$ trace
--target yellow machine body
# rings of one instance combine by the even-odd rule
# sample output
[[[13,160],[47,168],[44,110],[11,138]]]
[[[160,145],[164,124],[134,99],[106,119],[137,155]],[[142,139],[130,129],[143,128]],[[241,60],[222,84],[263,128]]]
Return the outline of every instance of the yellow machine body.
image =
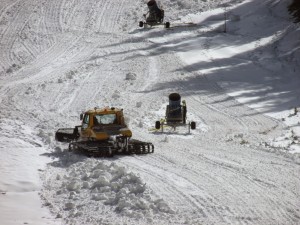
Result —
[[[55,135],[55,139],[60,142],[69,142],[69,151],[77,152],[86,154],[89,156],[107,156],[111,157],[115,154],[145,154],[154,152],[154,147],[152,143],[131,139],[132,135],[131,131],[127,126],[124,120],[123,110],[116,108],[97,108],[89,110],[79,116],[83,123],[75,128],[61,128],[56,131]]]
[[[96,141],[107,140],[114,136],[117,136],[130,138],[132,135],[132,133],[125,123],[124,119],[123,110],[116,108],[110,108],[102,108],[101,109],[95,108],[96,109],[86,111],[85,113],[81,115],[82,122],[81,131],[79,131],[81,141],[82,140],[94,140]]]

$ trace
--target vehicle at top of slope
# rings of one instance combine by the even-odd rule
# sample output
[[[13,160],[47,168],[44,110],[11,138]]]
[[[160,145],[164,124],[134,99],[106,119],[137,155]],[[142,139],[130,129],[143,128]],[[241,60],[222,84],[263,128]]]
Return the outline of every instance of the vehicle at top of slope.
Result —
[[[163,9],[158,7],[157,2],[154,0],[150,0],[147,4],[149,11],[145,14],[143,14],[144,18],[144,21],[140,21],[139,23],[139,27],[144,27],[150,26],[150,27],[158,25],[164,25],[165,28],[170,28],[170,22],[165,22],[164,24],[164,11]]]

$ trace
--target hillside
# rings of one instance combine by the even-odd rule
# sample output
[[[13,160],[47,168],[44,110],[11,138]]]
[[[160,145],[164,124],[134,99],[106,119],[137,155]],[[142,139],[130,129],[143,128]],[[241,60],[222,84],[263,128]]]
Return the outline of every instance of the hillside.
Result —
[[[269,224],[296,225],[300,223],[299,201],[300,197],[300,74],[299,24],[295,23],[288,10],[292,1],[226,0],[172,0],[158,1],[165,11],[165,21],[171,22],[171,29],[166,29],[162,26],[139,29],[138,23],[147,10],[146,1],[104,0],[71,1],[1,0],[0,5],[0,141],[2,156],[0,160],[0,219],[5,225],[26,224],[73,224],[131,224],[135,225],[198,224]],[[90,158],[68,152],[68,145],[56,142],[54,136],[56,129],[64,127],[73,127],[80,124],[79,116],[82,111],[96,107],[111,106],[123,108],[127,121],[135,139],[152,142],[155,146],[155,153],[146,155],[116,156],[112,158]],[[196,121],[197,129],[189,134],[186,128],[170,129],[162,133],[153,129],[156,120],[164,117],[169,93],[178,92],[187,103],[188,120]]]

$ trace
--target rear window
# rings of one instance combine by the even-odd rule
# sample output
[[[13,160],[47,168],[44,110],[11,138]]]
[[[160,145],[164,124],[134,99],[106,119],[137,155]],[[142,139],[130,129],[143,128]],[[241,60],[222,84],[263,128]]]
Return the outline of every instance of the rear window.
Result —
[[[94,118],[94,125],[105,124],[103,125],[110,124],[117,124],[116,115],[117,114],[106,114],[102,115],[95,115]]]

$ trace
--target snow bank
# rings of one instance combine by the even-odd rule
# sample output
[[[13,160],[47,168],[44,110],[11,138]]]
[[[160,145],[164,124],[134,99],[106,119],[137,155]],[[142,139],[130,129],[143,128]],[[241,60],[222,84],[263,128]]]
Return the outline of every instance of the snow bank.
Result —
[[[45,166],[50,160],[46,157],[41,157],[45,152],[41,142],[33,135],[34,131],[22,121],[18,120],[13,120],[4,118],[0,118],[0,149],[1,153],[0,164],[0,218],[1,224],[9,225],[22,224],[30,224],[34,225],[47,224],[58,224],[60,220],[55,220],[47,208],[43,208],[39,196],[39,192],[42,186],[40,178],[40,173],[44,170]]]
[[[68,166],[65,173],[60,167],[54,174],[46,174],[46,183],[43,197],[46,203],[58,217],[66,220],[67,224],[109,223],[112,217],[121,217],[125,221],[139,221],[140,224],[145,224],[145,219],[148,225],[156,220],[154,219],[159,215],[160,219],[174,213],[166,203],[162,199],[155,197],[151,191],[138,175],[128,171],[123,167],[118,166],[115,162],[105,162],[90,158],[80,162],[77,160],[83,160],[82,156],[70,155],[69,162],[65,161],[59,165]],[[101,215],[98,214],[101,210]]]

